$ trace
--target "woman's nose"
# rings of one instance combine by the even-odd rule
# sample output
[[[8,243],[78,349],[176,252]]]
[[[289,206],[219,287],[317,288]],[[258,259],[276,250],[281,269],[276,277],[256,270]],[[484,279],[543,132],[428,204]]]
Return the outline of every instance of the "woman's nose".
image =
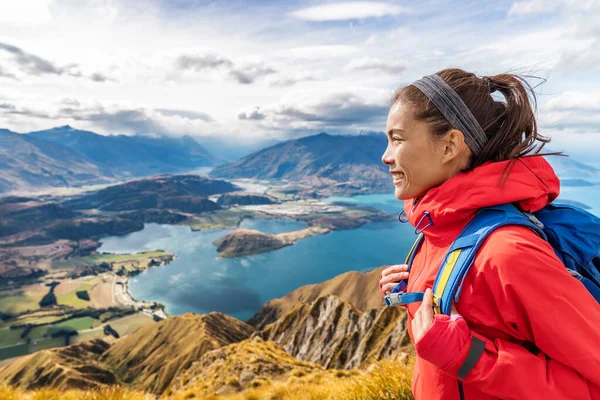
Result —
[[[394,160],[393,156],[389,150],[389,148],[388,146],[382,156],[382,162],[387,165],[393,164]]]

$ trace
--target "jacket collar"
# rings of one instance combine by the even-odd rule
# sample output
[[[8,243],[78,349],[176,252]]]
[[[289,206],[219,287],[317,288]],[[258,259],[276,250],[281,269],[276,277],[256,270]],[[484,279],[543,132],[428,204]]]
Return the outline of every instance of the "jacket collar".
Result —
[[[559,194],[560,182],[549,163],[541,155],[516,159],[505,182],[501,181],[505,169],[509,167],[509,161],[497,162],[489,162],[466,173],[459,173],[439,186],[431,189],[420,198],[405,200],[404,210],[409,221],[417,231],[422,231],[428,240],[438,245],[444,245],[452,241],[475,215],[480,208],[508,203],[516,203],[523,211],[535,212],[552,202]]]

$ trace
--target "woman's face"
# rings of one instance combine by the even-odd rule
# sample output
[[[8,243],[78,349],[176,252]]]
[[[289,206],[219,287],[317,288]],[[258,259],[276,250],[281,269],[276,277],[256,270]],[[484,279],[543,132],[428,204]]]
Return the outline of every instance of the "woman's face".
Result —
[[[443,160],[444,149],[439,142],[431,139],[427,123],[413,119],[412,108],[399,102],[391,107],[387,121],[386,130],[388,145],[382,157],[382,161],[389,166],[395,188],[395,196],[401,200],[411,199],[422,195],[432,188],[441,185],[448,177],[447,168],[444,167]]]

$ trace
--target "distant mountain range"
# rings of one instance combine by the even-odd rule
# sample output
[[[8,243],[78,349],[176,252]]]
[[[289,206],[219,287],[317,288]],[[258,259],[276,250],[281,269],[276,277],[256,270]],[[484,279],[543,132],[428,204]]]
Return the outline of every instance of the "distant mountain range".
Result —
[[[188,171],[201,167],[208,167],[224,162],[214,156],[189,135],[179,138],[115,135],[106,136],[87,131],[77,130],[67,126],[47,130],[22,134],[0,129],[0,170],[2,174],[0,181],[0,193],[18,190],[32,190],[47,187],[68,187],[104,183],[136,177],[166,174]]]
[[[385,135],[379,134],[336,136],[325,133],[320,134],[299,139],[287,141],[253,153],[235,162],[219,166],[211,171],[210,176],[221,178],[251,178],[273,180],[283,179],[294,181],[299,181],[314,178],[334,183],[339,182],[349,183],[365,188],[370,192],[391,193],[393,189],[387,166],[382,163],[381,158],[386,146]]]
[[[107,136],[63,126],[53,129],[22,134],[0,129],[0,194],[13,191],[27,191],[50,187],[69,187],[116,182],[139,177],[184,172],[199,168],[216,166],[209,176],[220,178],[250,178],[270,180],[283,180],[308,183],[308,188],[321,188],[321,194],[393,193],[393,188],[387,167],[380,161],[386,146],[385,134],[381,133],[336,136],[325,133],[282,142],[271,140],[253,144],[233,143],[225,138],[201,137],[202,144],[189,135],[178,138],[114,135]],[[552,156],[548,159],[567,186],[573,179],[600,180],[600,170],[567,157]],[[240,160],[224,164],[225,160],[230,160],[245,154]],[[261,145],[270,146],[246,154]]]
[[[25,190],[43,187],[67,187],[85,184],[94,184],[107,183],[125,177],[123,173],[108,165],[103,165],[92,160],[72,148],[55,143],[46,141],[34,136],[20,134],[6,130],[0,130],[0,193],[16,190]]]
[[[366,187],[370,193],[392,193],[393,189],[387,166],[383,164],[381,158],[386,146],[386,138],[382,132],[371,132],[363,135],[342,135],[336,136],[325,133],[280,143],[253,153],[235,162],[218,166],[211,171],[210,176],[221,178],[251,178],[271,180],[284,179],[294,181],[306,180],[311,178],[328,179],[334,182],[352,184],[357,187]],[[600,179],[600,170],[565,156],[548,156],[547,158],[560,178],[565,181],[565,186],[580,184],[573,179],[583,179],[596,180]],[[586,186],[594,183],[585,182]]]

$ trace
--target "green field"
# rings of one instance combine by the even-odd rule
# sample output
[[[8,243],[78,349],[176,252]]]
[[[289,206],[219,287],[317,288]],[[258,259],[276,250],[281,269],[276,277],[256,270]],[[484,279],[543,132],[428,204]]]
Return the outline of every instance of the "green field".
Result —
[[[78,288],[64,295],[57,295],[57,303],[60,305],[65,305],[70,306],[74,308],[79,309],[90,307],[90,301],[83,300],[77,297],[76,292],[86,290],[90,293],[91,289],[96,285],[94,284],[82,283]]]
[[[139,261],[171,255],[168,252],[161,250],[152,251],[129,254],[94,254],[82,257],[73,257],[67,260],[57,260],[53,262],[52,267],[54,269],[58,269],[78,267],[83,267],[87,265],[98,265],[104,263],[120,263],[130,261]]]
[[[33,296],[29,295],[22,291],[20,291],[13,294],[6,296],[0,297],[0,312],[9,313],[19,313],[30,310],[34,310],[39,309],[39,302],[43,296]],[[2,296],[1,292],[0,296]]]
[[[28,336],[29,338],[34,339],[39,339],[43,338],[46,334],[50,326],[51,325],[44,325],[46,326],[41,326],[33,328],[30,332]]]
[[[12,345],[25,340],[20,338],[21,333],[23,332],[24,328],[16,329],[2,328],[4,329],[0,329],[0,347],[8,345]]]
[[[62,338],[53,338],[40,340],[33,342],[29,344],[23,344],[15,346],[8,347],[0,349],[0,360],[26,355],[40,350],[64,346],[65,342],[65,338],[61,337]]]
[[[87,256],[81,258],[82,261],[86,261],[90,264],[100,264],[104,262],[109,263],[113,263],[131,261],[136,261],[151,258],[156,258],[162,256],[167,256],[171,254],[165,251],[159,250],[157,251],[152,251],[130,254],[95,254]]]
[[[57,324],[33,328],[28,337],[32,341],[28,344],[26,343],[20,345],[10,346],[27,339],[21,339],[20,336],[24,328],[13,330],[6,328],[0,329],[0,360],[26,355],[41,350],[51,348],[65,346],[65,337],[51,338],[47,338],[43,336],[49,331],[53,331],[63,328],[67,328],[80,331],[89,329],[98,321],[90,317],[81,317],[62,322]],[[138,313],[109,322],[112,328],[116,330],[122,337],[132,333],[143,326],[154,323],[152,318],[140,313]],[[71,344],[77,343],[96,338],[102,338],[106,336],[101,328],[90,331],[84,332],[70,338]]]
[[[88,329],[92,328],[94,323],[96,320],[90,317],[82,317],[69,320],[56,324],[41,326],[36,327],[32,329],[28,336],[29,338],[34,339],[38,339],[42,338],[47,334],[49,330],[55,331],[61,328],[76,330],[81,330]]]
[[[95,319],[91,317],[82,317],[80,318],[76,318],[52,325],[55,328],[69,328],[75,330],[81,330],[88,329],[92,328]]]

